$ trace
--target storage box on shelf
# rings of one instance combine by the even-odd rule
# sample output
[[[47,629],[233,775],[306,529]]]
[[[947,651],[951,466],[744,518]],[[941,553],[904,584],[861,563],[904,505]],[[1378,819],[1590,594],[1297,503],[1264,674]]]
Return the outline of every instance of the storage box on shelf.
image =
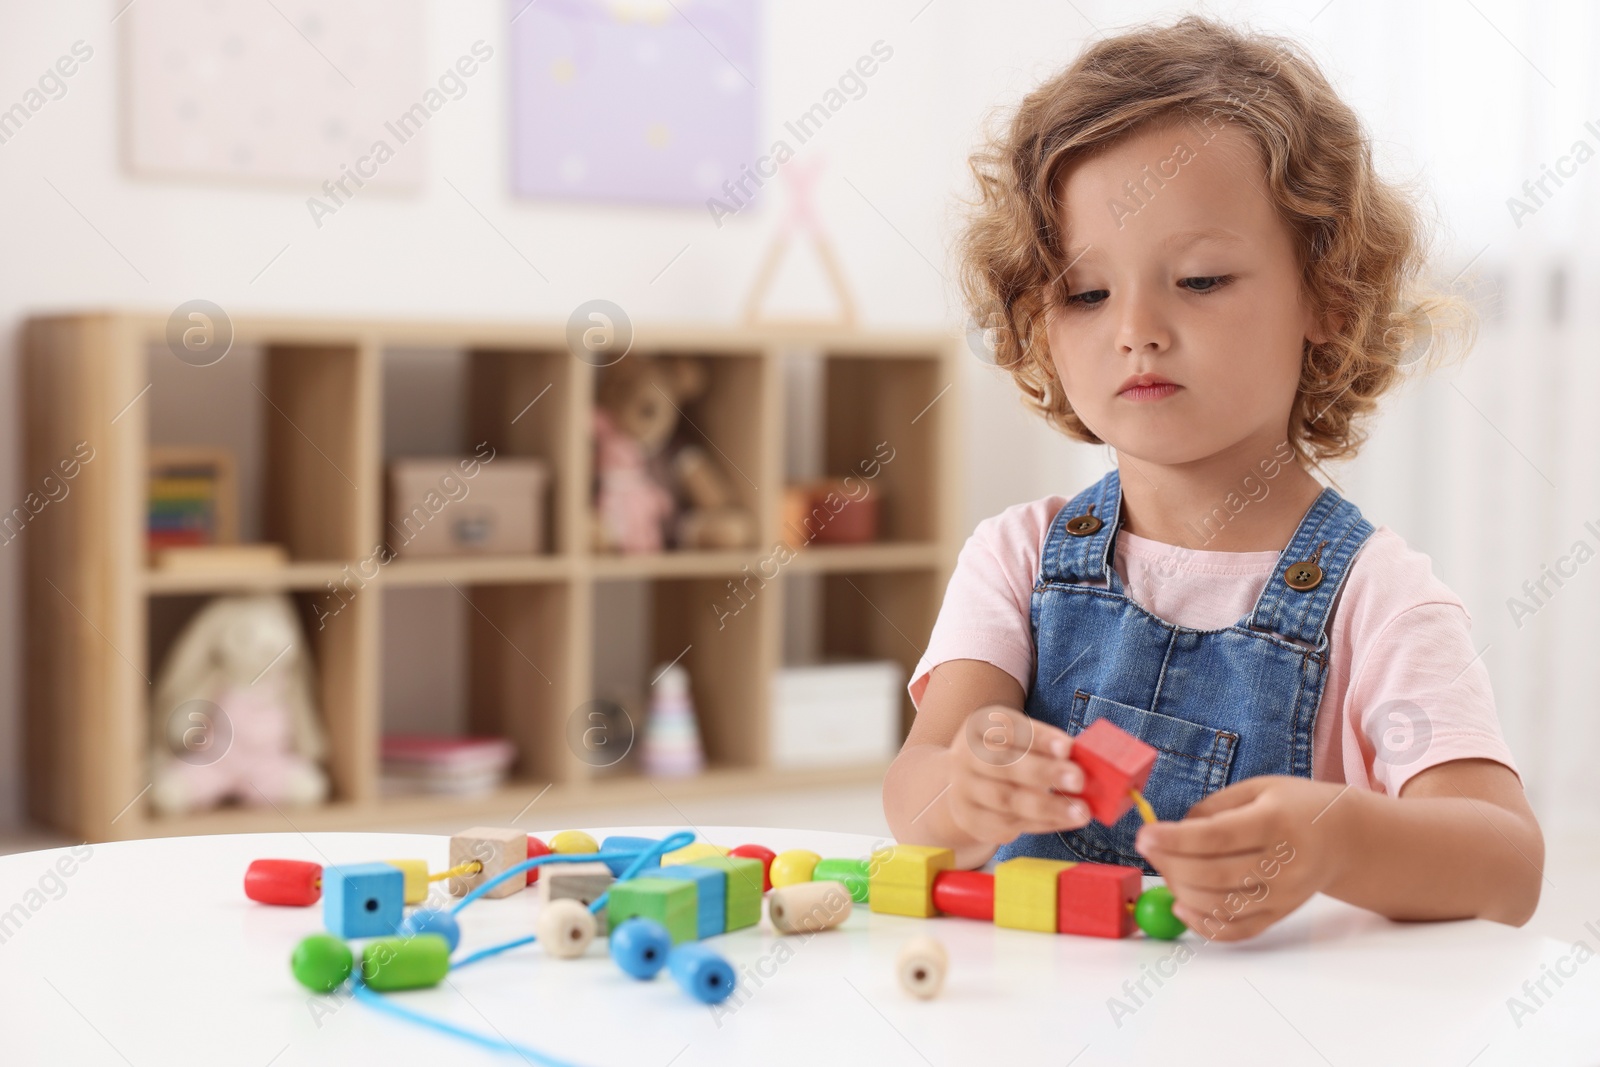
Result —
[[[708,362],[711,387],[685,414],[698,435],[730,464],[737,501],[754,513],[758,535],[752,548],[609,556],[592,551],[590,430],[597,368],[567,353],[564,324],[509,325],[235,318],[232,351],[212,367],[182,365],[167,348],[165,314],[92,313],[32,318],[24,331],[28,470],[50,470],[84,441],[93,451],[66,498],[31,516],[18,532],[27,549],[27,764],[32,817],[91,840],[212,832],[359,828],[428,820],[501,822],[541,793],[540,809],[876,779],[884,764],[776,767],[769,752],[770,681],[783,659],[783,597],[792,581],[822,582],[826,654],[914,662],[913,636],[927,632],[957,547],[957,403],[945,387],[956,379],[959,341],[940,335],[758,327],[636,329],[631,356],[694,355]],[[153,814],[146,799],[150,681],[175,627],[211,595],[255,590],[292,593],[305,621],[328,746],[329,802],[311,809],[234,808],[165,819]],[[548,471],[542,554],[392,558],[378,551],[386,539],[386,460],[385,416],[395,403],[383,376],[398,353],[448,353],[461,378],[450,444],[465,457],[482,441],[502,455],[538,459]],[[471,634],[463,679],[468,733],[507,736],[518,750],[512,781],[483,797],[385,796],[379,786],[385,590],[403,588],[457,589]],[[598,774],[570,745],[569,717],[595,697],[596,645],[612,640],[595,606],[603,586],[633,582],[649,587],[648,668],[686,653],[708,770],[677,782]],[[225,445],[239,449],[244,539],[282,544],[287,565],[159,572],[145,562],[146,458],[152,445]],[[781,363],[802,349],[825,362],[824,474],[838,478],[876,459],[871,491],[882,493],[877,542],[780,549],[785,443]],[[236,427],[213,422],[174,437],[172,411],[189,395],[206,404],[223,392],[249,413]]]

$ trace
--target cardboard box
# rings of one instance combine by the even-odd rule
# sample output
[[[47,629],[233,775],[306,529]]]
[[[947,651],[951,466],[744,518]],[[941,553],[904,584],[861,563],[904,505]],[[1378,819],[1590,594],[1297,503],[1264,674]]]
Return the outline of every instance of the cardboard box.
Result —
[[[902,667],[895,661],[868,661],[784,668],[775,673],[772,685],[771,762],[776,767],[840,766],[886,761],[894,757],[901,743],[900,722],[905,680]]]
[[[399,557],[422,557],[535,554],[545,551],[546,503],[549,478],[547,465],[539,459],[499,456],[488,462],[454,458],[407,458],[390,463],[387,541]],[[476,473],[469,478],[465,471],[474,469]]]

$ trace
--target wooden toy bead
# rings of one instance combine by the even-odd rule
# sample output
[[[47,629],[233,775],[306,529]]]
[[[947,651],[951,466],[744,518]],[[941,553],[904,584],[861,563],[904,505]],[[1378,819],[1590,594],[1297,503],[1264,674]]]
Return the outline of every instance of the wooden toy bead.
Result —
[[[561,854],[590,853],[599,852],[599,845],[592,836],[582,830],[567,830],[556,833],[549,841],[550,851]]]
[[[316,903],[321,897],[322,866],[313,862],[287,859],[258,859],[250,863],[244,878],[245,895],[250,899],[265,904],[285,906],[308,906]]]
[[[1097,719],[1075,737],[1069,755],[1083,770],[1085,782],[1082,796],[1095,820],[1109,827],[1132,807],[1132,793],[1144,786],[1159,754],[1155,748],[1128,734],[1106,719]]]
[[[868,901],[871,912],[903,915],[920,918],[930,918],[937,914],[932,901],[932,886],[937,873],[954,867],[954,852],[948,848],[914,845],[898,844],[888,848],[877,850],[872,853],[869,897]]]
[[[1134,929],[1134,910],[1142,884],[1142,871],[1136,868],[1092,863],[1080,863],[1058,874],[1058,933],[1117,938],[1130,936]]]
[[[711,1004],[720,1003],[733,993],[736,983],[734,971],[726,960],[703,944],[691,943],[676,946],[669,954],[668,965],[671,975],[678,984],[702,1003]]]
[[[762,881],[760,861],[744,857],[712,856],[693,861],[688,865],[707,867],[721,872],[725,877],[724,912],[724,928],[727,932],[759,924],[761,915]]]
[[[853,897],[848,887],[838,881],[813,881],[775,889],[768,897],[768,916],[775,930],[780,934],[814,933],[836,927],[850,916],[853,906]]]
[[[935,875],[932,892],[934,905],[939,913],[993,922],[995,894],[994,875],[988,872],[965,870],[942,870]]]
[[[325,925],[329,932],[344,938],[382,937],[392,935],[403,918],[404,876],[400,870],[387,863],[372,863],[330,866],[324,870],[323,912]]]
[[[1140,928],[1149,936],[1156,939],[1171,940],[1180,936],[1188,927],[1172,912],[1174,898],[1171,890],[1165,886],[1154,886],[1142,893],[1135,906],[1134,918]]]
[[[535,924],[536,937],[550,955],[563,959],[573,959],[583,955],[596,934],[596,919],[587,907],[578,901],[568,898],[558,898],[549,901],[541,910]]]
[[[419,908],[410,913],[402,922],[400,932],[403,936],[415,936],[423,934],[432,934],[445,938],[449,951],[454,952],[460,941],[460,930],[458,921],[450,912],[433,908]]]
[[[948,968],[948,955],[942,943],[929,935],[916,935],[904,943],[897,956],[896,973],[901,985],[908,993],[923,999],[933,999],[942,990]]]
[[[450,950],[444,938],[434,934],[424,934],[413,937],[395,937],[378,939],[370,942],[363,949],[361,965],[363,981],[373,989],[382,992],[431,987],[438,984],[448,972]]]
[[[613,928],[635,916],[644,916],[657,922],[667,930],[674,944],[696,940],[698,928],[697,886],[693,881],[652,877],[637,877],[612,885],[607,902],[608,919]]]
[[[1056,933],[1059,918],[1058,897],[1061,873],[1073,867],[1073,863],[1036,857],[1016,857],[996,865],[995,871],[995,899],[994,924],[1001,927],[1049,933]]]
[[[536,836],[528,835],[526,859],[531,859],[550,854],[553,850],[543,841]],[[537,883],[542,867],[533,867],[528,870],[525,884],[530,885]]]
[[[728,876],[724,870],[695,863],[656,868],[650,876],[660,878],[692,881],[696,884],[697,902],[697,939],[702,939],[726,932],[728,906],[727,897]]]
[[[344,983],[353,970],[353,954],[347,944],[339,938],[325,933],[316,933],[302,939],[292,953],[290,963],[291,971],[298,982],[313,992],[321,994],[329,993]]]
[[[704,842],[693,842],[685,847],[665,853],[659,859],[662,867],[687,863],[706,858],[729,855],[728,848]]]
[[[605,838],[601,845],[601,852],[624,851],[642,851],[659,844],[660,840],[645,837],[621,835],[613,835]],[[635,858],[604,860],[614,875],[620,876],[635,862]],[[647,874],[651,869],[661,867],[661,857],[657,856],[640,868],[639,875]]]
[[[813,870],[812,877],[813,881],[831,881],[838,882],[846,886],[854,902],[859,903],[869,903],[869,864],[866,860],[825,858],[819,861]]]
[[[817,853],[808,850],[796,849],[778,853],[769,865],[765,882],[774,888],[807,882],[811,881],[814,868],[821,858]]]
[[[762,863],[763,875],[763,893],[773,888],[770,873],[770,869],[776,855],[772,850],[757,844],[744,844],[731,849],[729,855],[737,857],[756,859]]]
[[[622,922],[612,930],[609,940],[609,952],[625,973],[642,980],[653,978],[666,965],[672,942],[669,932],[662,924],[644,916],[633,916]]]
[[[461,897],[513,866],[527,859],[527,834],[516,828],[473,827],[451,836],[449,848],[449,863],[452,868],[475,861],[479,864],[478,872],[461,874],[450,878],[447,884],[450,895]],[[503,898],[511,896],[525,888],[526,880],[511,877],[488,892],[488,898]]]
[[[430,882],[427,861],[419,859],[392,859],[384,861],[401,870],[403,877],[403,902],[408,905],[420,904],[426,899]]]

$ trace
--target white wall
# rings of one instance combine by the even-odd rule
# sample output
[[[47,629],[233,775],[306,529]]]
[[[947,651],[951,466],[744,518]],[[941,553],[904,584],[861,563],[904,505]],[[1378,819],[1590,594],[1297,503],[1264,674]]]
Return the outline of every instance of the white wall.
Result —
[[[717,228],[706,211],[584,207],[514,201],[508,194],[506,0],[428,0],[428,73],[440,70],[482,37],[497,56],[429,126],[425,187],[415,196],[366,192],[317,230],[305,207],[307,191],[133,178],[119,166],[117,12],[127,0],[0,1],[0,106],[8,105],[80,38],[95,55],[0,153],[0,387],[0,505],[16,501],[39,472],[20,470],[21,410],[17,397],[16,327],[26,315],[44,310],[129,306],[165,314],[184,300],[206,297],[231,312],[561,320],[580,302],[601,296],[619,303],[637,320],[733,320],[783,205],[782,194]],[[895,55],[800,153],[829,159],[818,199],[869,325],[960,326],[949,254],[969,150],[984,114],[1066,62],[1087,36],[1183,5],[1040,0],[770,0],[764,33],[766,141],[881,38]],[[1382,155],[1444,187],[1449,222],[1462,234],[1445,247],[1462,263],[1486,240],[1507,237],[1500,201],[1566,125],[1523,122],[1530,111],[1552,112],[1530,73],[1519,79],[1527,96],[1507,100],[1484,71],[1522,70],[1507,36],[1562,76],[1568,100],[1592,99],[1574,34],[1566,46],[1547,21],[1486,0],[1484,24],[1468,8],[1347,0],[1291,5],[1209,4],[1212,11],[1308,39],[1379,135]],[[1019,411],[1012,387],[974,359],[965,370],[970,521],[1016,501],[1078,488],[1106,466],[1104,451],[1065,443]],[[1374,442],[1391,463],[1359,462],[1345,486],[1429,552],[1449,542],[1410,493],[1426,473],[1394,465],[1423,423],[1414,400]],[[0,822],[19,811],[20,542],[0,550]],[[815,272],[802,261],[787,276],[783,300],[805,307],[822,299]],[[448,178],[549,280],[544,282],[445,182]],[[1499,613],[1503,590],[1484,587],[1480,610]],[[1463,510],[1484,503],[1475,486]]]

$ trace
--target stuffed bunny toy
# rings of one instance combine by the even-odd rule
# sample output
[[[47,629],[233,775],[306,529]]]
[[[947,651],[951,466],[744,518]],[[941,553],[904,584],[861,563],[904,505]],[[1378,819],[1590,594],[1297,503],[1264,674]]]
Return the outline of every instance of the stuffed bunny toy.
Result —
[[[328,794],[328,780],[319,763],[326,749],[313,704],[311,667],[306,638],[290,597],[280,594],[216,597],[189,621],[178,636],[157,679],[151,711],[151,804],[160,815],[210,809],[229,799],[248,805],[300,806],[320,803]]]

